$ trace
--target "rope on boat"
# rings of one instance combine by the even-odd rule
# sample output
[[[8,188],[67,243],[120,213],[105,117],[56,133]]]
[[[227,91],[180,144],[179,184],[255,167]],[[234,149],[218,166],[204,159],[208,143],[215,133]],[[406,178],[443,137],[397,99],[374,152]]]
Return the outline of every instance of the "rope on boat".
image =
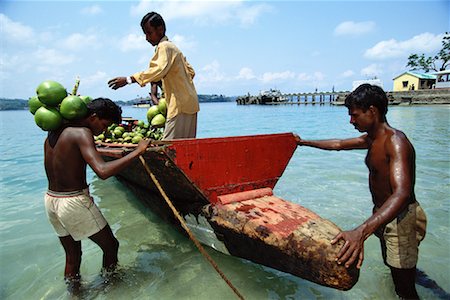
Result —
[[[168,197],[164,190],[155,176],[151,171],[142,155],[139,156],[139,157],[146,171],[153,181],[166,202],[169,206],[178,220],[181,224],[183,228],[188,234],[190,238],[194,243],[200,252],[208,261],[222,278],[227,284],[231,288],[238,298],[243,300],[244,298],[236,288],[219,268],[215,261],[211,257],[205,250],[198,240],[195,237],[191,231],[187,226],[186,222],[181,216],[175,207],[172,202]]]

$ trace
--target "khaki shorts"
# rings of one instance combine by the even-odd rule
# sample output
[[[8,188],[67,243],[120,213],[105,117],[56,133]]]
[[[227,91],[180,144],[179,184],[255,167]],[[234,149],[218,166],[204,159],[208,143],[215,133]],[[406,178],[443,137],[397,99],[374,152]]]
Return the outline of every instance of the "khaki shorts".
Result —
[[[375,233],[380,239],[383,257],[385,264],[391,267],[402,269],[410,269],[416,266],[418,259],[418,246],[425,236],[427,222],[425,213],[419,204],[416,202],[411,204],[393,220]]]
[[[106,226],[107,222],[91,197],[88,189],[71,192],[60,192],[48,191],[45,195],[45,205],[47,214],[50,222],[53,226],[56,233],[59,237],[63,237],[71,235],[75,241],[77,241],[89,237],[98,232]]]
[[[188,114],[180,113],[174,117],[166,120],[166,122],[163,136],[163,140],[170,139],[196,138],[197,120],[197,113],[193,114]]]

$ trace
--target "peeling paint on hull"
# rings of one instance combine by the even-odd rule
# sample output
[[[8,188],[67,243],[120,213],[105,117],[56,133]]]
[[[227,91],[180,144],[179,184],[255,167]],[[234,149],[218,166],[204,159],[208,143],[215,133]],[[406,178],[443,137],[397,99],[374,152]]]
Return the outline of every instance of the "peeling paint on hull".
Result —
[[[204,244],[224,253],[243,258],[311,281],[326,286],[342,290],[348,290],[358,281],[359,271],[353,266],[348,269],[335,263],[335,257],[343,242],[333,246],[329,242],[340,230],[336,225],[301,206],[276,197],[272,191],[276,183],[281,176],[297,146],[292,133],[222,138],[192,139],[168,141],[150,148],[144,156],[148,165],[179,212],[185,219],[197,238]],[[139,199],[148,205],[164,219],[181,229],[180,225],[159,193],[140,162],[135,161],[117,176],[120,181],[127,185]],[[97,149],[106,160],[113,160],[125,155],[131,148],[114,145],[107,146],[103,143]]]

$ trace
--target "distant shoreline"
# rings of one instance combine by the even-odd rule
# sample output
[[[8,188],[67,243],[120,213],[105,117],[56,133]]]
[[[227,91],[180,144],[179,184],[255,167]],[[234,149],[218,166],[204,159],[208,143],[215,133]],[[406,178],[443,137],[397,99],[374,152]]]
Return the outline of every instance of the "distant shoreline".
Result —
[[[389,100],[389,105],[398,105],[402,106],[413,105],[446,105],[450,104],[450,89],[436,89],[432,90],[422,90],[398,92],[387,92]],[[21,110],[28,110],[28,100],[20,99],[12,99],[0,98],[0,111]],[[199,95],[199,102],[202,103],[227,102],[235,102],[237,97],[228,97],[221,95]],[[146,99],[133,99],[135,100],[121,101],[114,101],[121,106],[131,106]],[[343,93],[340,97],[331,103],[333,105],[343,105],[343,100],[346,94]],[[285,103],[278,103],[281,105]],[[327,102],[328,105],[331,102]]]
[[[0,98],[0,111],[21,110],[28,110],[28,100],[20,99],[14,99]],[[234,102],[237,97],[228,97],[221,95],[198,95],[200,103],[221,102]],[[133,99],[135,100],[123,101],[113,101],[121,106],[132,106],[144,100],[149,100],[150,99]]]

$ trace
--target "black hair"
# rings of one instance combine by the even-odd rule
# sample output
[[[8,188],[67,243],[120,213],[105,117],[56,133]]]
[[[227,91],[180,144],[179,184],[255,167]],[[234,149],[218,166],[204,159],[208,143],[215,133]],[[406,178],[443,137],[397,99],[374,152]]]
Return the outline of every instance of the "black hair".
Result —
[[[142,19],[140,24],[143,30],[144,30],[144,26],[149,22],[152,27],[156,28],[160,26],[164,26],[164,32],[166,28],[165,25],[165,23],[161,15],[155,12],[149,12],[151,13],[147,13]]]
[[[359,108],[366,112],[371,105],[377,108],[382,118],[385,119],[386,114],[388,110],[388,99],[386,94],[382,88],[378,86],[369,84],[363,84],[358,87],[345,98],[345,106],[350,109],[351,108]]]
[[[95,113],[100,119],[104,119],[109,120],[117,124],[120,124],[122,120],[121,113],[122,115],[122,109],[115,103],[111,100],[106,98],[96,98],[87,104],[89,115]]]

